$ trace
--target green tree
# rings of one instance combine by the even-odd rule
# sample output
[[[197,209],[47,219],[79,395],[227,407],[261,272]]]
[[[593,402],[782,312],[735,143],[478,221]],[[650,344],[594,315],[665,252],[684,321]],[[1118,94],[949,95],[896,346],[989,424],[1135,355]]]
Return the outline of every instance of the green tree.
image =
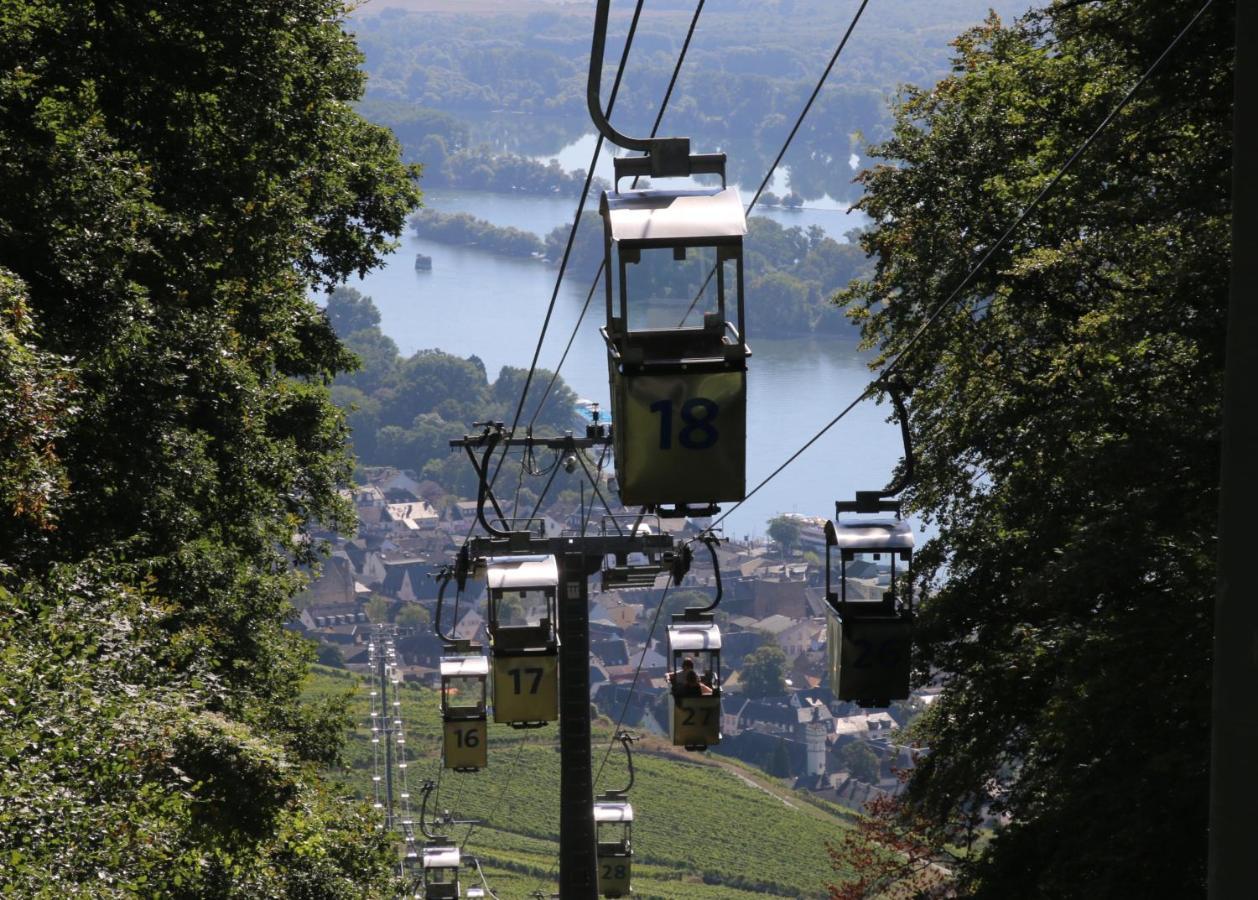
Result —
[[[801,533],[800,525],[795,519],[785,516],[778,516],[768,521],[768,533],[771,539],[776,542],[784,555],[790,553],[798,544]]]
[[[939,825],[986,801],[1012,819],[962,871],[964,890],[979,897],[1063,897],[1086,890],[1099,896],[1195,896],[1205,885],[1211,635],[1220,392],[1228,268],[1232,3],[1216,3],[1025,225],[922,336],[904,367],[919,458],[907,501],[939,528],[915,559],[922,594],[916,644],[918,672],[946,671],[946,687],[915,727],[930,749],[908,785],[914,811]],[[1197,10],[1198,2],[1118,0],[1104,4],[1057,3],[1007,28],[994,20],[960,37],[953,74],[930,90],[909,89],[897,113],[894,135],[876,154],[892,161],[865,172],[863,208],[876,223],[861,241],[878,262],[874,276],[843,294],[880,358],[896,353]],[[1149,866],[1150,859],[1175,859],[1175,866]]]
[[[380,314],[371,299],[355,289],[343,285],[335,288],[329,293],[325,308],[325,313],[336,334],[342,338],[346,338],[355,333],[368,329],[377,329],[380,322]]]
[[[426,608],[416,603],[409,603],[403,605],[396,618],[396,625],[407,627],[420,627],[431,623],[431,615]]]
[[[781,778],[786,778],[790,776],[790,757],[784,738],[779,738],[764,769],[771,775]]]
[[[746,696],[755,699],[781,696],[784,688],[786,657],[784,652],[775,644],[767,643],[745,657],[739,676],[739,681]]]
[[[365,611],[368,618],[372,623],[385,623],[389,621],[392,608],[392,603],[388,598],[378,595],[373,595],[367,602],[365,606]]]
[[[314,768],[333,759],[346,719],[336,705],[305,707],[297,699],[311,646],[284,626],[303,565],[318,556],[311,527],[343,524],[349,512],[335,490],[349,475],[343,420],[329,400],[327,382],[352,362],[309,294],[378,265],[419,195],[389,133],[360,119],[351,106],[362,93],[361,59],[333,0],[281,0],[275,3],[85,4],[35,0],[5,4],[0,29],[0,502],[0,622],[3,759],[23,759],[22,770],[0,780],[0,857],[7,861],[6,886],[27,897],[88,883],[101,897],[160,889],[185,896],[341,896],[392,893],[388,853],[365,812],[331,793]],[[32,840],[51,820],[67,825],[55,839]]]
[[[869,784],[877,784],[880,778],[880,763],[878,755],[864,741],[854,740],[844,746],[837,754],[840,762],[856,779]]]

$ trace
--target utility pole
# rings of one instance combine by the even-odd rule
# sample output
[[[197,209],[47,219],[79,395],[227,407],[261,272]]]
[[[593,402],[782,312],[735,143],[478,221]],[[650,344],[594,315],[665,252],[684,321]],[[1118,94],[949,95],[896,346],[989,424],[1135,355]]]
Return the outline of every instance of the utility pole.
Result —
[[[1258,18],[1253,2],[1235,2],[1234,114],[1231,269],[1223,410],[1219,529],[1218,591],[1215,620],[1208,887],[1210,900],[1251,897],[1258,882],[1258,854],[1254,849],[1255,816],[1258,805],[1258,766],[1253,764],[1258,732],[1258,611],[1250,562],[1258,439],[1258,304],[1254,295],[1258,277],[1258,185],[1252,164],[1258,149],[1253,131],[1258,97],[1254,50]]]
[[[387,669],[388,648],[391,644],[386,644],[383,630],[378,630],[376,638],[379,650],[377,660],[377,676],[382,713],[380,739],[384,742],[385,752],[385,830],[392,830],[394,824],[393,801],[393,758],[394,722],[397,714],[388,688],[389,684]]]
[[[687,565],[678,561],[672,537],[639,527],[641,516],[625,528],[610,515],[610,527],[589,535],[584,521],[580,534],[546,538],[527,531],[530,521],[506,518],[491,489],[488,468],[496,448],[543,447],[565,454],[589,476],[595,492],[602,500],[602,493],[580,454],[583,450],[610,444],[612,436],[606,426],[590,425],[583,437],[515,438],[505,436],[502,423],[483,423],[483,433],[449,441],[451,447],[464,449],[480,480],[477,516],[488,536],[471,537],[460,565],[468,566],[471,559],[528,554],[553,555],[558,567],[559,717],[561,759],[559,888],[562,900],[595,900],[599,893],[595,827],[591,738],[589,661],[590,657],[588,578],[613,557],[617,563],[603,572],[614,583],[653,583],[656,576],[669,571],[679,579]],[[497,524],[486,517],[487,503],[498,516]],[[631,556],[646,562],[629,563]],[[458,577],[467,578],[466,567]]]
[[[594,821],[589,681],[589,625],[587,555],[577,550],[558,555],[561,597],[559,629],[560,639],[560,729],[562,761],[560,803],[560,896],[567,900],[594,900],[597,896],[597,868]]]

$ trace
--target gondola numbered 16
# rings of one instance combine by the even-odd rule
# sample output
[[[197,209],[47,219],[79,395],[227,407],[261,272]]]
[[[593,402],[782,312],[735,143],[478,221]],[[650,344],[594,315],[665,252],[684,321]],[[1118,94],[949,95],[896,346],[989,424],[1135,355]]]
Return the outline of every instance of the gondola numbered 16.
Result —
[[[826,598],[829,609],[827,639],[832,693],[841,700],[857,702],[861,707],[884,707],[909,697],[913,610],[910,578],[904,577],[901,592],[896,562],[901,561],[908,576],[915,539],[910,525],[899,516],[899,502],[859,496],[856,502],[836,502],[836,521],[826,523]],[[839,520],[843,512],[869,513],[894,512],[894,518]],[[839,592],[831,590],[832,552],[836,548],[840,558]],[[885,555],[887,567],[880,565]]]

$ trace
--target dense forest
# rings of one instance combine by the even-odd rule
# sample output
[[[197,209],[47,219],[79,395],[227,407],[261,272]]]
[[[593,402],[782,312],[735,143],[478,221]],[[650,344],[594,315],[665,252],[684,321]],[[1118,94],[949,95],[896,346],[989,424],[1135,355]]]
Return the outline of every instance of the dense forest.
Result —
[[[953,73],[936,85],[906,92],[891,137],[875,151],[884,161],[864,173],[862,207],[876,222],[861,243],[876,259],[875,273],[841,294],[881,361],[891,357],[939,311],[899,373],[908,387],[918,461],[907,502],[938,529],[917,557],[920,610],[915,656],[922,679],[939,672],[946,686],[915,729],[929,751],[909,781],[908,801],[894,823],[937,847],[954,842],[978,809],[992,809],[1007,817],[980,854],[955,862],[963,895],[978,897],[1184,897],[1205,895],[1210,743],[1211,625],[1214,600],[1224,334],[1229,264],[1233,27],[1231,3],[1213,4],[1061,183],[951,304],[940,304],[1202,7],[1196,0],[1119,0],[1102,4],[1063,2],[1007,27],[994,18],[958,38]],[[879,879],[871,876],[847,896],[866,896]]]
[[[352,111],[364,85],[360,54],[342,31],[342,6],[333,0],[154,4],[29,1],[5,4],[0,28],[0,595],[0,885],[12,897],[395,897],[390,839],[375,828],[369,807],[325,781],[325,767],[337,762],[348,719],[341,697],[306,704],[299,697],[313,645],[284,627],[302,580],[295,566],[313,560],[312,527],[351,524],[337,490],[350,476],[343,418],[331,402],[327,381],[353,362],[308,294],[378,265],[420,197],[392,135]]]
[[[433,148],[421,149],[429,135],[439,135],[448,154],[468,148],[468,133],[452,127],[434,110],[467,118],[506,113],[520,116],[512,127],[496,132],[498,153],[537,153],[538,120],[552,119],[550,126],[571,139],[589,129],[585,95],[590,36],[590,6],[506,2],[480,5],[476,13],[438,13],[364,7],[353,22],[372,74],[364,114],[397,130],[409,158],[429,164]],[[702,149],[721,149],[729,152],[732,181],[757,184],[847,26],[852,10],[828,0],[733,0],[706,7],[664,125],[673,133],[691,135]],[[845,53],[843,64],[821,94],[786,163],[790,168],[790,189],[804,197],[831,196],[856,198],[857,190],[834,172],[845,167],[851,151],[863,152],[864,141],[885,138],[891,123],[887,101],[901,82],[931,83],[947,70],[948,40],[975,20],[975,5],[965,0],[914,0],[892,4],[861,22],[861,37]],[[618,126],[630,133],[646,133],[669,78],[693,8],[690,2],[646,3],[615,112]],[[628,24],[628,6],[615,4],[607,60],[617,60]],[[1024,11],[1028,4],[1003,0],[987,4],[1006,14]]]

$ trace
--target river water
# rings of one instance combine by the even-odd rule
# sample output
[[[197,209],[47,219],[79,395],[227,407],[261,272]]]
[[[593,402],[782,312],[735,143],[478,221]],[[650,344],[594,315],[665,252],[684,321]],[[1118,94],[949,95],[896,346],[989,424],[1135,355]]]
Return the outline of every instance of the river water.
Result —
[[[406,356],[425,347],[483,359],[492,380],[503,365],[528,367],[554,285],[556,268],[538,261],[509,259],[477,250],[439,244],[407,234],[385,267],[369,274],[357,287],[373,299],[382,316],[381,326]],[[840,340],[748,338],[754,354],[748,365],[748,488],[756,485],[862,392],[871,375],[853,336]],[[725,519],[726,534],[732,537],[764,535],[767,520],[782,511],[833,517],[833,501],[885,484],[902,453],[898,428],[886,421],[889,407],[863,402],[791,465]],[[520,227],[542,235],[572,218],[574,199],[433,190],[426,192],[425,206],[444,212],[468,212],[498,225]],[[607,405],[609,396],[605,350],[597,329],[602,322],[601,294],[597,294],[560,374],[579,396]],[[540,365],[552,369],[558,362],[588,293],[589,279],[564,279],[542,351]],[[818,223],[838,239],[854,224],[838,209],[773,212],[786,225]],[[433,257],[432,272],[413,270],[417,251]]]

